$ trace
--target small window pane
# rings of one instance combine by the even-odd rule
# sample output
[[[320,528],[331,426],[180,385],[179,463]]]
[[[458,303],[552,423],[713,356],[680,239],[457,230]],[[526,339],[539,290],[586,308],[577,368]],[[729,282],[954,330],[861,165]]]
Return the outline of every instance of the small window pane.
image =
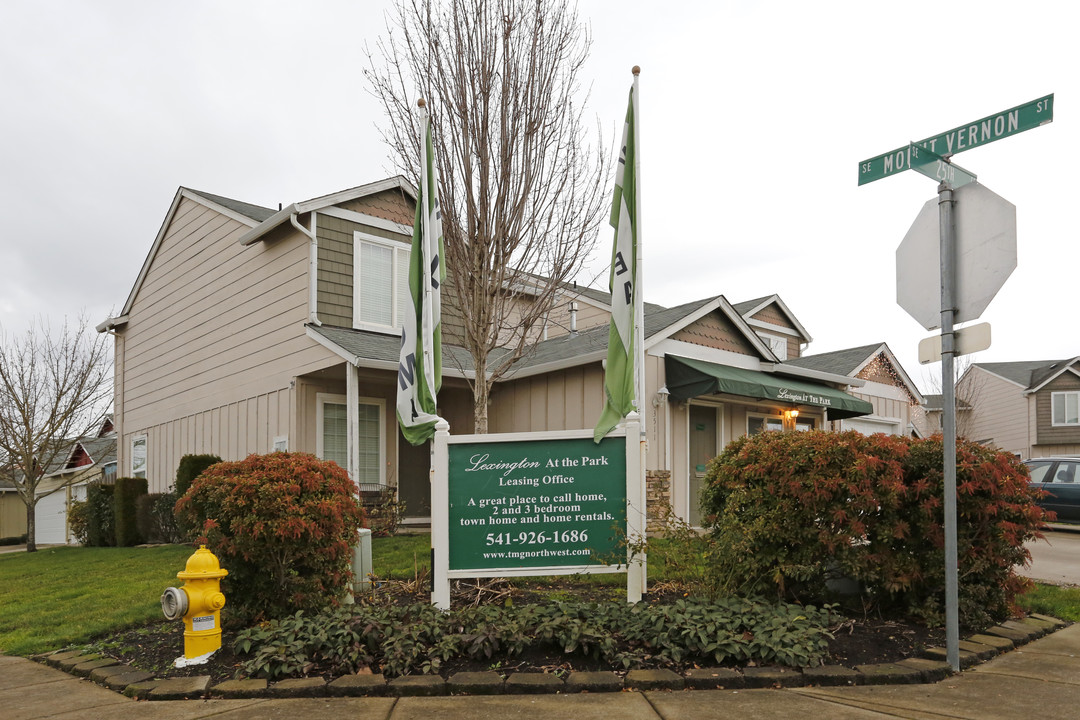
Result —
[[[393,302],[393,252],[392,248],[372,243],[360,242],[360,262],[361,272],[359,297],[361,321],[388,326],[393,324],[392,306]]]
[[[132,477],[141,478],[146,478],[147,452],[147,440],[145,436],[133,438],[131,447],[132,455],[131,465],[132,469]]]
[[[323,459],[333,461],[346,470],[348,466],[347,437],[347,414],[346,405],[334,403],[323,403]]]

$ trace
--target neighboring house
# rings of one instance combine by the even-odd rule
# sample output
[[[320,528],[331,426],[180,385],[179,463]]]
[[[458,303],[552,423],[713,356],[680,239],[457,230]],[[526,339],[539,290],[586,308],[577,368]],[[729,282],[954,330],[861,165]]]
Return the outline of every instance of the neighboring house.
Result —
[[[70,447],[45,473],[37,487],[38,500],[35,507],[35,542],[40,545],[69,544],[75,540],[68,521],[68,511],[73,501],[86,501],[88,484],[99,482],[109,483],[115,480],[117,463],[116,451],[117,441],[111,419],[106,419],[97,434],[72,441]]]
[[[925,399],[885,342],[869,345],[796,358],[789,361],[791,365],[833,373],[863,380],[865,384],[851,393],[871,403],[874,409],[872,414],[832,422],[832,430],[856,430],[865,434],[882,433],[894,435],[923,435],[918,425],[918,409]]]
[[[942,432],[943,426],[943,396],[939,394],[923,394],[924,401],[921,407],[916,409],[917,414],[915,423],[920,436],[925,437]],[[965,429],[970,423],[970,416],[971,406],[962,398],[957,397],[955,402],[957,415],[956,414],[957,435],[966,436]]]
[[[184,188],[177,192],[121,313],[97,326],[115,335],[115,406],[120,474],[147,477],[153,493],[170,487],[181,455],[210,452],[229,460],[277,449],[313,453],[345,467],[361,489],[395,488],[412,522],[426,522],[430,516],[429,449],[411,446],[400,437],[394,412],[399,352],[399,301],[404,294],[416,192],[406,180],[396,177],[274,210]],[[873,413],[873,404],[844,392],[867,384],[863,379],[782,362],[798,356],[810,337],[776,295],[733,306],[721,295],[670,308],[646,304],[643,422],[648,434],[647,474],[654,502],[670,502],[679,515],[698,524],[697,497],[707,460],[737,436],[769,429],[824,427],[830,421]],[[491,391],[488,425],[492,433],[593,428],[601,411],[610,308],[608,293],[567,285],[532,350]],[[470,357],[455,341],[462,333],[456,310],[444,295],[444,379],[438,402],[455,435],[473,432]]]
[[[27,532],[27,517],[26,506],[19,495],[12,481],[8,479],[0,479],[0,539],[20,537]]]
[[[957,382],[957,397],[962,398],[972,407],[963,427],[958,422],[958,429],[968,438],[1015,454],[1023,459],[1060,455],[1080,455],[1080,356],[1070,359],[972,364]]]

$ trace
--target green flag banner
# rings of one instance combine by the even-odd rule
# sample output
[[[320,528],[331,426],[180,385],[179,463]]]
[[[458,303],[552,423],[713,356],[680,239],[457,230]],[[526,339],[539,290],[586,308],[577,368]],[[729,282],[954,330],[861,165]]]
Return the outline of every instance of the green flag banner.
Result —
[[[635,343],[641,340],[635,337],[634,326],[635,307],[640,300],[637,284],[637,221],[635,159],[635,119],[636,101],[635,88],[631,88],[616,176],[610,224],[616,229],[609,283],[612,309],[605,376],[605,405],[594,431],[594,439],[597,443],[620,422],[635,407],[634,374]]]
[[[417,198],[412,247],[409,264],[409,297],[404,301],[397,397],[397,414],[402,433],[412,445],[421,445],[431,438],[437,421],[436,396],[441,386],[442,372],[441,349],[441,307],[440,290],[445,278],[442,224],[437,189],[438,181],[434,158],[430,121],[425,110],[423,121],[421,180]]]

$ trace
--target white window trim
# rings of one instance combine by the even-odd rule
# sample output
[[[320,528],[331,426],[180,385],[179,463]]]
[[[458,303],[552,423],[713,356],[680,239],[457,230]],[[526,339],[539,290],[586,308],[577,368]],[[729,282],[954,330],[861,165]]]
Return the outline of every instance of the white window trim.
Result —
[[[379,427],[380,441],[378,446],[379,452],[379,484],[386,485],[386,402],[383,398],[358,397],[358,404],[377,406],[379,410]],[[316,455],[321,459],[325,459],[323,455],[324,405],[329,403],[342,405],[347,407],[347,397],[340,394],[316,393]]]
[[[353,325],[354,329],[396,334],[400,335],[401,318],[397,304],[399,294],[397,286],[399,275],[399,251],[403,251],[407,263],[412,247],[404,243],[358,231],[353,231]],[[360,243],[365,242],[392,248],[391,279],[391,325],[383,325],[362,320],[360,302],[361,262]]]
[[[788,346],[788,339],[784,336],[768,333],[758,332],[759,337],[766,342],[772,352],[776,353],[779,360],[784,361],[788,359],[788,354],[787,350]],[[783,351],[782,356],[772,349],[772,343],[769,341],[779,341],[783,346]]]
[[[284,447],[280,450],[283,452],[288,452],[288,435],[282,436],[274,436],[271,448],[277,451],[277,447],[280,442]],[[320,436],[321,439],[321,433]]]
[[[1080,422],[1073,423],[1069,422],[1059,423],[1055,421],[1055,404],[1058,396],[1063,396],[1062,402],[1068,403],[1065,396],[1073,395],[1077,397],[1078,410],[1080,408],[1080,391],[1072,391],[1051,392],[1051,407],[1050,409],[1051,423],[1053,427],[1080,427]],[[1080,419],[1080,413],[1078,413],[1078,419]]]
[[[129,447],[130,451],[129,467],[132,477],[148,478],[149,455],[148,450],[148,437],[146,433],[132,436]],[[135,444],[141,440],[144,448],[143,459],[143,466],[141,470],[135,470]],[[139,471],[143,475],[137,475]]]

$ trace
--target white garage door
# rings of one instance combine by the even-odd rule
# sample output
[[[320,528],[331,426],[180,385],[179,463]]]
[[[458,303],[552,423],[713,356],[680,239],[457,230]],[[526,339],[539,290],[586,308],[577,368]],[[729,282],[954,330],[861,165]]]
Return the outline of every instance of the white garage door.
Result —
[[[879,420],[863,418],[842,419],[841,430],[855,430],[865,435],[870,435],[876,433],[884,433],[894,435],[900,434],[899,423],[883,420]]]
[[[35,518],[36,526],[35,539],[38,544],[66,544],[66,504],[67,494],[65,490],[60,490],[50,495],[39,499],[35,508]]]

